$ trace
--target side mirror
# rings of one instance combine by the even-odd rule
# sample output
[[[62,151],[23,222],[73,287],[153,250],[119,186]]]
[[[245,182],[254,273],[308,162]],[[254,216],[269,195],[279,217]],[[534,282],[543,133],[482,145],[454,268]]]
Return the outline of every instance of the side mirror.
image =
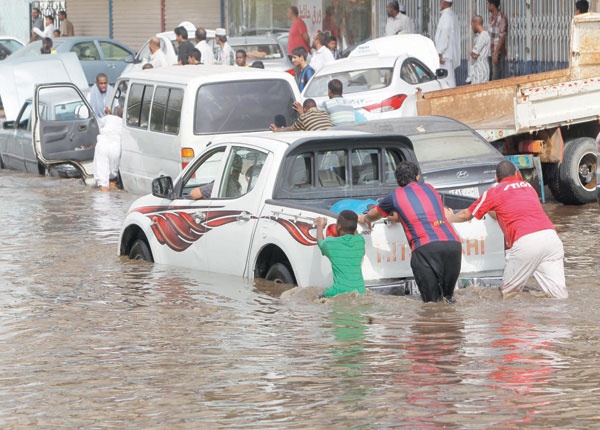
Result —
[[[173,184],[171,176],[160,176],[162,177],[156,178],[152,181],[152,195],[156,197],[163,198],[169,198],[173,191]]]
[[[437,70],[436,68],[435,74],[438,79],[442,79],[447,77],[448,75],[448,70],[440,68],[438,68]]]
[[[16,128],[16,122],[13,120],[9,120],[11,121],[4,121],[3,124],[3,128],[6,129],[12,129]]]
[[[141,59],[137,59],[134,54],[130,54],[123,59],[124,62],[130,64],[136,64],[141,62],[142,61]]]

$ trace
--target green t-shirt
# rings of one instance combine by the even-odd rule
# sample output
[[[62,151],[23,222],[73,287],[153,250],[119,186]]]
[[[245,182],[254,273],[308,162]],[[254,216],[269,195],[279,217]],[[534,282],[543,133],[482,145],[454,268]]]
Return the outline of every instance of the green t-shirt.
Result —
[[[332,286],[326,289],[323,293],[325,297],[331,297],[343,293],[347,293],[355,291],[361,294],[366,292],[361,268],[362,260],[365,254],[365,238],[361,235],[356,234],[354,235],[346,235],[338,237],[329,237],[317,242],[322,254],[330,260],[333,272],[333,276],[334,282]]]

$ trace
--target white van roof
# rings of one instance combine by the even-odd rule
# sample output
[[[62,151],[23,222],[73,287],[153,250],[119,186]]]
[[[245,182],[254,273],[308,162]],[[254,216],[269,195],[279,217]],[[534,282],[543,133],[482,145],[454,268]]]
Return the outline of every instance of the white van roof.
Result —
[[[297,87],[295,81],[291,75],[285,72],[245,67],[214,65],[190,65],[180,66],[175,65],[164,67],[130,72],[120,77],[131,79],[138,81],[171,83],[175,84],[188,85],[198,83],[231,81],[253,79],[283,79]]]

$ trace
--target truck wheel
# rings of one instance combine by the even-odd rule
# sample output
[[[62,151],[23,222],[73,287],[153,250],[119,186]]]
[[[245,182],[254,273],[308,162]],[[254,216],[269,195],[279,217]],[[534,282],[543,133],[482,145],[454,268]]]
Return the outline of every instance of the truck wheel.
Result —
[[[596,184],[597,150],[595,141],[591,138],[578,138],[566,142],[563,157],[563,161],[559,164],[557,169],[550,176],[548,185],[554,197],[563,204],[572,205],[579,205],[594,202],[596,201]]]
[[[292,274],[290,269],[283,263],[275,263],[270,267],[265,276],[266,280],[284,284],[294,284],[294,278]]]
[[[137,239],[134,243],[130,250],[128,255],[129,259],[136,260],[143,260],[148,262],[152,262],[154,261],[149,247],[145,241],[141,239]]]

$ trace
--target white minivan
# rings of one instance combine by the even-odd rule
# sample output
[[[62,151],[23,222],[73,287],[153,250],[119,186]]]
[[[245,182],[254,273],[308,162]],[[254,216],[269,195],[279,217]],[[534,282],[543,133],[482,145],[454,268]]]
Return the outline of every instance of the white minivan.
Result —
[[[112,103],[113,113],[117,107],[123,108],[122,154],[119,168],[123,187],[127,191],[137,194],[147,194],[151,189],[151,180],[162,175],[176,177],[187,164],[217,135],[236,134],[265,131],[273,123],[279,126],[290,126],[297,116],[293,108],[293,102],[300,99],[298,88],[292,76],[284,72],[226,66],[185,65],[145,70],[124,75],[117,82]]]

